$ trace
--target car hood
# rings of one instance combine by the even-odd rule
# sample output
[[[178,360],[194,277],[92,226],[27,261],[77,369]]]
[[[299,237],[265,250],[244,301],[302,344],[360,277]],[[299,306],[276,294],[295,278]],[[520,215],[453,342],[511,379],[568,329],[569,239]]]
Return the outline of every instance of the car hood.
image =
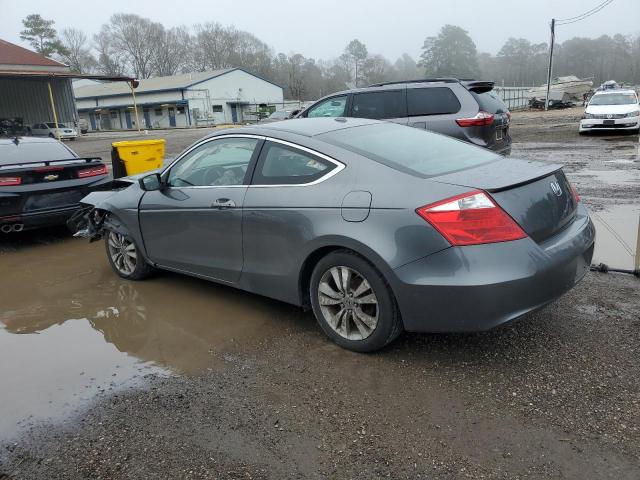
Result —
[[[591,105],[587,106],[585,112],[592,114],[623,114],[633,112],[639,110],[639,104],[629,104],[627,105]]]

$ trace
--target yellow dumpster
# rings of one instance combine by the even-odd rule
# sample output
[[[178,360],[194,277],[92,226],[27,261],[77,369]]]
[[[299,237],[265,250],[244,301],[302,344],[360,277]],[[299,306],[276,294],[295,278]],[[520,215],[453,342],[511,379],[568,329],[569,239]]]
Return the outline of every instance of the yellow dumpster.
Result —
[[[151,170],[157,169],[162,166],[166,143],[164,139],[156,139],[154,140],[126,141],[116,142],[112,143],[112,158],[113,174],[114,178],[142,173]]]

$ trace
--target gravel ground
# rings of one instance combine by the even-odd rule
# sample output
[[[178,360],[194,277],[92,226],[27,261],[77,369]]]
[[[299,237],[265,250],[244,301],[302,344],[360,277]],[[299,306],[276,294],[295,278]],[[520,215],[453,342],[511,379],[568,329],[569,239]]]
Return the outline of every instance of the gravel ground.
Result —
[[[309,313],[295,322],[285,321],[280,334],[210,349],[210,365],[201,374],[164,376],[147,375],[144,387],[134,387],[100,395],[87,409],[61,423],[35,425],[17,439],[0,447],[0,479],[107,479],[170,478],[253,479],[496,478],[640,479],[640,282],[630,276],[591,274],[564,298],[521,321],[486,333],[467,335],[428,335],[406,334],[380,353],[365,355],[344,351],[325,339]],[[577,136],[575,120],[580,109],[542,114],[534,111],[514,115],[514,150],[534,156],[551,154],[570,165],[573,160],[568,149],[539,146],[538,142],[572,144],[585,151],[605,138]],[[595,186],[587,197],[594,205],[633,199],[633,190],[621,199],[611,199],[612,187]],[[627,136],[612,140],[626,149]],[[603,161],[601,152],[586,163]],[[281,315],[287,317],[289,308],[283,307]]]

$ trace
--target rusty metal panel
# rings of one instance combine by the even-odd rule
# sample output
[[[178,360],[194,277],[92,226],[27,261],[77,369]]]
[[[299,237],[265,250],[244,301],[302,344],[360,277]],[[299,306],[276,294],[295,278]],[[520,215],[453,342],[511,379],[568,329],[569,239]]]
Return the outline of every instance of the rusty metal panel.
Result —
[[[63,78],[37,78],[0,78],[0,118],[9,118],[18,117],[22,118],[25,125],[31,125],[38,122],[54,121],[50,104],[47,83],[51,82],[56,110],[59,122],[64,123],[75,122],[78,117],[73,92],[71,79]]]

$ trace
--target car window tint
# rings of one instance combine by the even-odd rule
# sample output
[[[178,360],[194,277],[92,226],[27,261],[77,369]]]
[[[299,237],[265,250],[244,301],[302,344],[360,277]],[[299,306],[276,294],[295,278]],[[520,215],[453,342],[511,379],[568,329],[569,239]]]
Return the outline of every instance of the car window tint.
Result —
[[[415,128],[389,123],[383,123],[336,130],[318,136],[318,138],[356,153],[398,170],[421,177],[436,176],[498,160],[502,157],[492,152],[446,136]]]
[[[498,113],[504,113],[508,111],[508,107],[504,103],[495,91],[491,91],[482,93],[470,92],[479,104],[480,110],[493,114]]]
[[[13,142],[0,145],[0,169],[5,164],[11,164],[21,162],[28,162],[62,160],[72,159],[77,158],[77,155],[61,143],[54,141],[48,142],[26,142],[20,143],[16,146]]]
[[[261,154],[252,184],[304,184],[312,182],[320,178],[335,168],[335,164],[303,151],[296,148],[272,142],[267,142]]]
[[[311,118],[316,117],[337,117],[344,116],[347,99],[347,95],[343,96],[335,97],[326,100],[311,108],[308,113],[307,116]]]
[[[247,138],[231,138],[225,139],[213,140],[202,145],[191,151],[172,167],[168,177],[168,185],[174,187],[203,186],[222,186],[241,185],[244,181],[247,170],[258,141],[257,139]]]
[[[362,93],[353,95],[352,111],[351,116],[359,118],[379,119],[396,118],[406,116],[405,101],[405,90],[396,90],[392,91],[383,91]]]
[[[407,89],[407,107],[409,116],[448,114],[457,113],[461,107],[459,100],[451,89],[447,87],[434,87],[432,88],[413,88]]]

